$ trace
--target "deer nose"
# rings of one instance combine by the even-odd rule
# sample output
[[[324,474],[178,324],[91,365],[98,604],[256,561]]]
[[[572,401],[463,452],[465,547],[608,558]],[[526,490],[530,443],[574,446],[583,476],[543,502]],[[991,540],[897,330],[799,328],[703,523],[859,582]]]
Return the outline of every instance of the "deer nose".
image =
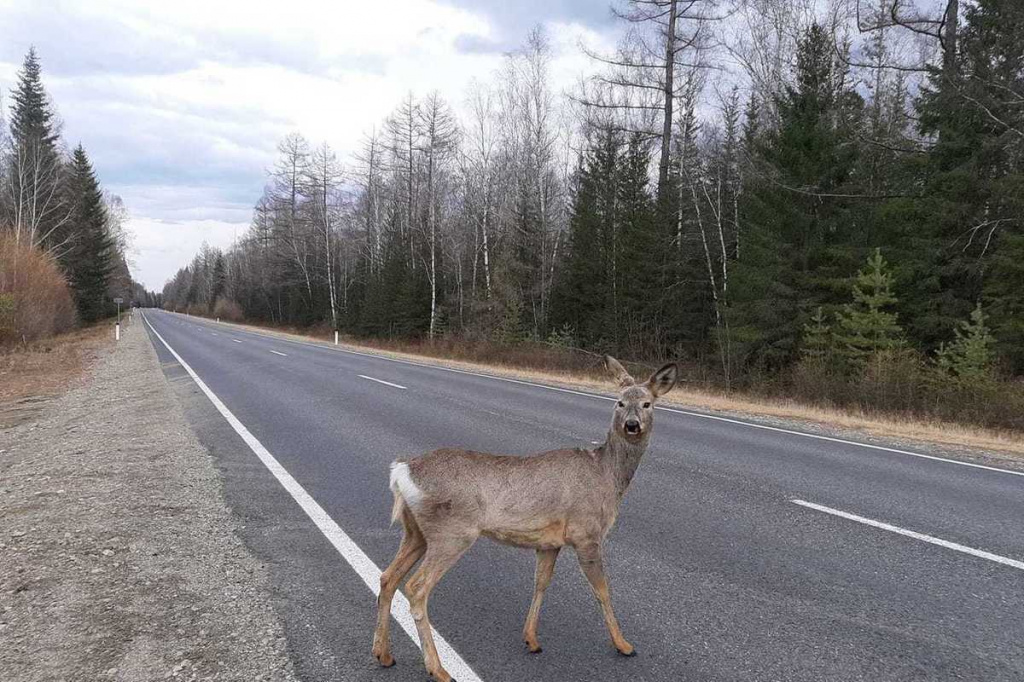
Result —
[[[627,432],[632,433],[636,433],[640,431],[640,422],[635,419],[630,419],[625,422],[625,428]]]

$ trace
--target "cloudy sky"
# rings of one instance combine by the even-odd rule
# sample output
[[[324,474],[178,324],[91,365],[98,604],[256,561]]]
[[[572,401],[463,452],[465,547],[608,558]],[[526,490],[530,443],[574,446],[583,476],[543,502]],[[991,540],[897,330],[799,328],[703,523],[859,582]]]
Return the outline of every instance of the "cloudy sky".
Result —
[[[35,44],[42,61],[45,83],[63,121],[67,144],[84,144],[106,189],[122,196],[131,215],[133,275],[156,291],[204,242],[224,247],[244,231],[274,159],[277,142],[289,132],[300,132],[314,143],[327,141],[345,156],[409,91],[421,95],[436,89],[458,106],[471,79],[490,80],[506,51],[520,45],[532,26],[544,24],[555,47],[554,87],[568,87],[590,67],[578,47],[580,40],[601,48],[614,44],[616,29],[605,0],[400,0],[385,4],[354,0],[293,0],[270,2],[259,0],[0,0],[0,88],[5,108],[25,51]]]

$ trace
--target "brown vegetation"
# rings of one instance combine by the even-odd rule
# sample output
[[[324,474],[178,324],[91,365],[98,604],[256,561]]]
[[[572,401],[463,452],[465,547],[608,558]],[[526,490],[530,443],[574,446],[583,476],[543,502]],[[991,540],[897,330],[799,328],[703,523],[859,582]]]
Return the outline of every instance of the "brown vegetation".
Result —
[[[241,308],[234,300],[223,298],[218,298],[213,308],[213,317],[219,319],[235,322],[241,322],[243,319],[243,314]]]
[[[24,241],[18,242],[12,234],[0,233],[0,347],[27,343],[69,330],[74,326],[76,318],[70,291],[65,280],[53,259]]]
[[[108,324],[101,324],[55,337],[32,342],[0,353],[0,428],[6,428],[33,418],[49,400],[66,392],[97,359],[103,349],[113,344],[113,335]]]

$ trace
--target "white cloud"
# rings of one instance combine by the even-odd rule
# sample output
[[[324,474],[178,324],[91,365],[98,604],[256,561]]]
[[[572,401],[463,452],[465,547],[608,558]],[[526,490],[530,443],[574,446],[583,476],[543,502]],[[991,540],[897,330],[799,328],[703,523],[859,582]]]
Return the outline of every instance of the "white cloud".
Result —
[[[270,3],[247,0],[185,0],[150,2],[131,0],[92,0],[74,5],[26,0],[0,0],[0,34],[19,37],[0,46],[0,87],[9,88],[27,45],[36,44],[43,64],[45,82],[64,121],[67,142],[84,144],[105,187],[123,198],[132,218],[128,224],[135,234],[134,276],[156,290],[206,242],[223,247],[244,230],[274,159],[277,142],[288,132],[299,131],[313,142],[327,141],[344,156],[354,151],[364,133],[379,124],[409,90],[420,95],[436,89],[459,109],[470,79],[489,80],[503,58],[498,52],[460,50],[467,37],[486,45],[500,34],[485,13],[432,0],[403,0],[400,7],[352,0],[325,2],[310,0]],[[548,22],[557,56],[553,64],[557,90],[570,86],[588,65],[576,46],[580,39],[604,47],[608,42],[600,33],[564,18],[564,7]]]

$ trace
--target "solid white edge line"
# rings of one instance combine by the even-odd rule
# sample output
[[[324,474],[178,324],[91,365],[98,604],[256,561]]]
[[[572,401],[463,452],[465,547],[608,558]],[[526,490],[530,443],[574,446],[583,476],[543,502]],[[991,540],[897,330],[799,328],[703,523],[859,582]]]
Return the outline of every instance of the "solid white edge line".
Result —
[[[981,550],[976,549],[883,522],[871,519],[822,505],[798,499],[790,499],[792,503],[808,508],[898,534],[932,544],[1019,569],[1024,571],[1024,562]]]
[[[923,459],[967,467],[1024,477],[1024,471],[1017,471],[930,455],[883,446],[749,422],[742,420],[656,405],[657,410],[728,423],[742,426],[853,446],[911,456]],[[504,377],[437,365],[411,361],[314,343],[273,336],[247,330],[239,330],[241,333],[319,349],[329,352],[339,352],[403,364],[485,378],[609,401],[618,400],[613,397]]]
[[[274,350],[270,349],[270,352],[276,354],[280,356],[286,357],[288,356],[284,353]]]
[[[235,416],[155,329],[143,313],[143,318],[153,333],[185,370],[214,406],[293,498],[338,552],[355,571],[375,596],[379,594],[381,571],[372,560],[345,532]],[[461,682],[483,682],[442,636],[434,628],[433,633],[437,650],[443,665],[453,677]],[[396,591],[392,607],[392,615],[416,645],[420,646],[419,639],[408,601],[401,591]]]
[[[389,386],[404,390],[407,390],[407,387],[394,383],[379,379],[373,377],[359,374],[358,377],[365,379]]]

